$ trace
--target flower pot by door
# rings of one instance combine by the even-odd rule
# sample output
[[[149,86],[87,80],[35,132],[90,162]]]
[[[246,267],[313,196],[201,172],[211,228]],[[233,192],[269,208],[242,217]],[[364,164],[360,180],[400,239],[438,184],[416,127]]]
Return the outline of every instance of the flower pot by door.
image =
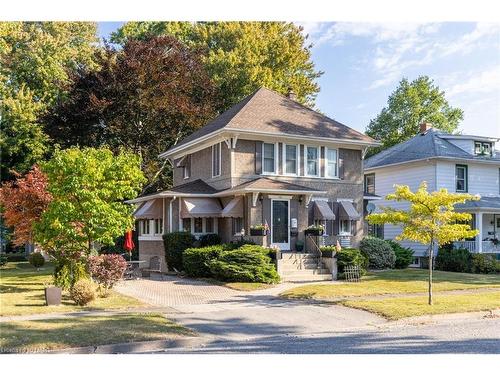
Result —
[[[250,228],[250,235],[253,236],[265,236],[266,234],[266,230],[264,229],[260,229]]]
[[[60,305],[61,301],[62,291],[62,289],[58,287],[47,287],[49,288],[45,288],[45,296],[46,304],[47,306],[54,305]]]

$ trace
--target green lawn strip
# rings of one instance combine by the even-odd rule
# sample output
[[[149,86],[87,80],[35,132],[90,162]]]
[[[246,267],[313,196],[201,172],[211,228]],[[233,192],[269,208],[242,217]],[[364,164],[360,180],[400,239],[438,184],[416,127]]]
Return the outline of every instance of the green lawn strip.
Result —
[[[272,284],[248,282],[230,282],[223,284],[223,285],[231,289],[237,290],[240,291],[252,291],[266,289],[273,287],[274,285]]]
[[[195,336],[194,332],[172,322],[160,314],[119,314],[108,316],[89,316],[85,317],[0,323],[0,351],[31,352],[60,349],[142,341],[163,340],[185,336]]]
[[[6,268],[0,270],[0,316],[25,315],[32,314],[55,313],[89,310],[121,309],[143,307],[147,305],[133,298],[125,296],[113,291],[105,298],[98,298],[87,306],[83,307],[77,306],[69,297],[67,292],[63,293],[62,305],[56,306],[45,306],[44,287],[52,282],[52,273],[53,269],[51,265],[46,265],[38,271],[27,263],[20,262],[18,263],[9,263]]]
[[[387,298],[375,300],[347,300],[338,302],[345,306],[365,310],[375,313],[392,320],[415,316],[453,313],[483,311],[491,310],[500,308],[500,292],[480,292],[473,294],[434,295],[433,305],[428,305],[428,296]]]
[[[355,283],[334,283],[310,285],[305,285],[282,292],[281,296],[286,298],[305,299],[311,299],[329,300],[347,297],[392,294],[400,294],[426,292],[428,287],[427,280],[428,274],[426,270],[417,270],[408,269],[404,270],[393,270],[374,273],[367,276],[363,277],[361,282]],[[434,271],[434,291],[444,291],[489,288],[500,288],[500,275],[469,274],[438,271]]]

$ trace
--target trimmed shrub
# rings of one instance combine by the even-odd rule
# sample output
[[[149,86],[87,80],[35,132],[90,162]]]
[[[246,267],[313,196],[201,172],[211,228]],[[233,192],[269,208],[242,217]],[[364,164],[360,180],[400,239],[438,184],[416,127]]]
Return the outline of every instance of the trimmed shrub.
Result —
[[[38,268],[42,267],[45,263],[45,259],[41,253],[37,252],[34,252],[30,254],[28,260],[30,261],[29,262],[33,267]]]
[[[118,281],[122,279],[127,266],[127,262],[121,255],[115,254],[102,254],[104,255],[93,256],[89,258],[88,268],[92,278],[99,286],[101,295],[106,296],[108,290],[112,288]]]
[[[466,249],[462,248],[458,249],[454,249],[451,247],[447,246],[439,249],[438,253],[435,259],[435,268],[438,270],[456,272],[469,272],[471,263],[471,256],[470,252]]]
[[[338,268],[339,278],[343,278],[344,268],[349,265],[360,266],[361,274],[365,274],[368,264],[368,259],[360,250],[352,248],[342,248],[341,251],[337,252],[335,256],[337,259],[337,264]]]
[[[200,244],[200,247],[206,247],[210,246],[219,245],[223,242],[221,238],[218,234],[214,233],[210,233],[208,234],[202,235],[199,240]]]
[[[196,239],[191,233],[187,232],[174,232],[163,235],[163,239],[165,251],[165,258],[167,265],[170,270],[175,270],[179,271],[183,270],[183,266],[182,255],[186,249],[194,247]]]
[[[214,277],[220,280],[239,282],[253,282],[274,283],[279,281],[279,276],[269,256],[269,250],[260,246],[254,245],[245,245],[238,249],[230,251],[225,251],[216,259],[209,262],[209,268]]]
[[[324,246],[320,247],[321,253],[322,253],[322,257],[328,258],[332,258],[334,253],[337,251],[335,246],[331,245],[327,246]]]
[[[9,259],[7,255],[2,253],[1,255],[0,253],[0,267],[2,267],[6,265],[8,263]]]
[[[227,250],[233,250],[238,249],[245,245],[256,245],[254,241],[246,239],[240,239],[240,240],[226,244],[227,248]]]
[[[225,248],[223,245],[217,245],[213,246],[199,248],[189,248],[184,251],[182,256],[183,260],[183,267],[186,274],[192,277],[213,277],[212,273],[209,267],[209,262],[217,258],[221,255]]]
[[[373,237],[366,237],[361,241],[360,245],[360,249],[367,257],[369,261],[369,267],[375,269],[394,268],[396,259],[396,255],[392,248],[385,240]]]
[[[8,253],[6,254],[9,262],[20,262],[27,261],[27,259],[24,253]]]
[[[404,269],[408,267],[412,263],[414,251],[409,248],[402,247],[398,242],[391,240],[385,240],[390,245],[394,252],[396,257],[395,264],[395,268],[400,269]]]
[[[497,261],[493,255],[489,254],[483,254],[477,253],[479,254],[471,254],[471,272],[476,273],[489,274],[498,272],[498,269],[500,262]]]
[[[88,279],[89,277],[85,264],[81,262],[67,261],[60,261],[56,263],[54,271],[54,285],[60,287],[65,290],[71,289],[74,284],[81,279]]]
[[[96,286],[89,278],[84,278],[79,280],[74,284],[70,290],[70,297],[76,304],[80,306],[84,306],[96,299]]]

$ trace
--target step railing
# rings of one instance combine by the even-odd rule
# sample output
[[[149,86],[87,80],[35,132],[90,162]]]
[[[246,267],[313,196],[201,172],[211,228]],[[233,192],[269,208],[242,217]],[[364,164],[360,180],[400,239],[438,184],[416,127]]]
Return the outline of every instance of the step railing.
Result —
[[[311,243],[313,244],[313,249],[312,253],[316,255],[317,257],[317,267],[320,268],[322,264],[322,253],[320,248],[317,243],[314,239],[315,236],[307,235],[306,234],[306,238],[309,238]]]

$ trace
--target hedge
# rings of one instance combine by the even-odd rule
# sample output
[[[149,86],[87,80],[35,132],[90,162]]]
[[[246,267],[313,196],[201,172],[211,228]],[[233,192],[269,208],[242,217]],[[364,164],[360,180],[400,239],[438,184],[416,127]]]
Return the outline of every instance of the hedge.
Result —
[[[360,243],[360,250],[368,257],[369,263],[369,268],[377,269],[394,268],[396,259],[396,255],[392,248],[385,240],[373,237],[365,237]]]
[[[398,242],[391,240],[385,240],[390,245],[394,252],[396,257],[395,262],[395,268],[400,269],[404,269],[408,267],[412,263],[414,251],[409,248],[402,247]]]
[[[163,235],[163,239],[165,252],[165,257],[166,263],[169,269],[172,270],[183,271],[183,266],[182,255],[185,250],[194,246],[196,239],[191,233],[182,231],[184,232],[174,232],[168,233]]]
[[[182,257],[183,261],[183,266],[184,270],[188,276],[195,277],[214,277],[209,267],[209,262],[220,257],[220,256],[225,249],[225,246],[221,245],[212,246],[200,248],[189,248],[185,250]]]
[[[361,274],[365,274],[368,264],[368,259],[360,250],[352,248],[342,248],[341,251],[337,252],[335,256],[337,258],[337,262],[339,278],[343,278],[344,268],[349,265],[360,266]]]
[[[202,235],[199,240],[200,242],[200,247],[204,247],[216,245],[220,245],[222,243],[222,239],[221,238],[218,234],[214,233],[210,233],[208,234]]]
[[[438,270],[456,272],[470,272],[471,264],[471,253],[466,249],[462,248],[458,249],[454,249],[450,246],[446,246],[439,249],[437,255],[435,259],[435,268]]]

